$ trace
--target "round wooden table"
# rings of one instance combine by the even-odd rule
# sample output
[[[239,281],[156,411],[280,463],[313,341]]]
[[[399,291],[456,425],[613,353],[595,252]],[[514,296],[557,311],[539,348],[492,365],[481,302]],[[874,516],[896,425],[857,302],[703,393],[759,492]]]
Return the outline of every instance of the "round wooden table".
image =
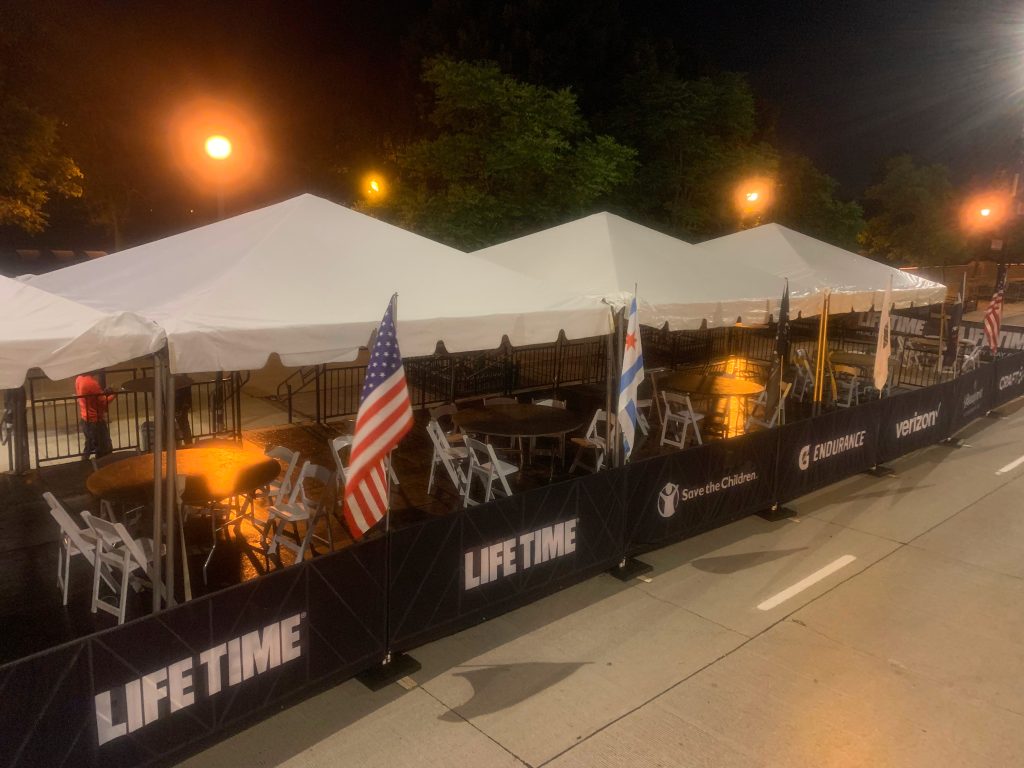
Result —
[[[657,378],[657,386],[659,390],[671,390],[694,395],[714,397],[746,397],[760,394],[765,390],[765,386],[753,380],[730,377],[720,374],[702,374],[677,372],[662,375]]]
[[[266,485],[280,474],[281,466],[277,461],[253,449],[247,449],[234,445],[221,444],[183,449],[176,452],[176,474],[187,477],[183,500],[187,504],[199,506],[249,492]],[[90,493],[100,498],[145,499],[152,495],[154,476],[154,462],[152,454],[141,454],[105,466],[90,475],[85,482]],[[166,453],[163,458],[166,471]]]
[[[123,383],[121,387],[122,391],[128,392],[151,393],[154,391],[154,378],[150,377],[142,377],[129,380]],[[175,390],[185,389],[195,382],[186,374],[180,374],[174,376]]]
[[[854,367],[863,370],[874,370],[876,356],[870,353],[838,351],[831,353],[830,358],[833,365],[842,365]]]
[[[586,418],[575,412],[550,406],[530,404],[505,404],[461,410],[451,416],[455,425],[467,432],[500,437],[525,437],[558,436],[565,434],[583,425]]]

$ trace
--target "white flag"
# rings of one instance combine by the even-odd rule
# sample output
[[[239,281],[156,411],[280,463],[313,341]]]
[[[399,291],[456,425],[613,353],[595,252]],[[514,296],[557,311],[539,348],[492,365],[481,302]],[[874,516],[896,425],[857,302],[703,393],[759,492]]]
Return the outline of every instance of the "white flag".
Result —
[[[884,388],[888,378],[889,362],[891,351],[891,319],[890,315],[892,284],[892,278],[890,274],[889,283],[886,290],[880,319],[874,366],[874,387],[881,392]]]
[[[617,416],[622,436],[624,454],[624,458],[628,459],[635,444],[635,434],[637,419],[637,392],[639,385],[644,379],[644,367],[638,319],[636,295],[634,295],[630,308],[624,344],[622,368],[618,398]]]

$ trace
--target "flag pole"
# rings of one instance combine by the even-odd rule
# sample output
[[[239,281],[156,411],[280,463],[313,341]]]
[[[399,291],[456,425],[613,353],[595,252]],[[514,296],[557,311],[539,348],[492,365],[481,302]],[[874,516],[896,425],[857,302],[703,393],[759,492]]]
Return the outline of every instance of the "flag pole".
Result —
[[[391,563],[392,541],[391,521],[393,485],[392,480],[392,447],[384,461],[385,469],[384,473],[387,486],[385,516],[384,545],[384,657],[381,664],[366,670],[355,677],[371,691],[377,691],[421,670],[421,664],[408,654],[391,652],[391,613],[390,606],[391,584]],[[391,310],[397,338],[397,317],[398,293],[394,292],[391,301]]]

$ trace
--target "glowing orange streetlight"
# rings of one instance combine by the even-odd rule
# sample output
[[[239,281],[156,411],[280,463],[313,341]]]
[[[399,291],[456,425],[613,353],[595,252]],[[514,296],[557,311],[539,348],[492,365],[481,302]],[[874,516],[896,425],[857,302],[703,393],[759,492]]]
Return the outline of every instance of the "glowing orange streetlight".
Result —
[[[212,135],[206,139],[205,146],[205,150],[208,156],[217,160],[223,160],[228,158],[232,152],[232,145],[230,140],[226,137],[222,135]]]
[[[361,193],[366,200],[371,203],[377,203],[382,202],[387,195],[388,189],[385,181],[382,175],[376,172],[371,172],[364,176],[361,183]]]
[[[752,177],[741,182],[734,191],[734,203],[742,224],[755,226],[759,224],[761,217],[771,205],[774,191],[774,180],[768,177]]]
[[[962,228],[970,234],[976,234],[991,233],[1003,225],[1007,219],[1010,209],[1010,202],[1008,196],[1005,192],[997,191],[978,194],[967,201],[962,208],[960,217]]]

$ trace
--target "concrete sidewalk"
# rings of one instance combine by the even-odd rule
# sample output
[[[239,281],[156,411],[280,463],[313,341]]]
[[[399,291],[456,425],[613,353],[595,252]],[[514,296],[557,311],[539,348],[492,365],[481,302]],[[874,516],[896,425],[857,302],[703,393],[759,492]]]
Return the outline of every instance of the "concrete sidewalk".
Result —
[[[645,556],[656,567],[650,580],[622,584],[604,575],[414,652],[424,667],[407,690],[397,685],[374,695],[353,680],[295,706],[183,763],[188,766],[551,766],[555,768],[606,766],[944,766],[1015,766],[1024,760],[1024,529],[1024,467],[999,471],[1024,454],[1024,415],[1017,404],[1002,420],[985,419],[968,428],[963,448],[935,446],[895,462],[895,477],[858,476],[793,503],[797,518],[772,523],[753,517]]]

